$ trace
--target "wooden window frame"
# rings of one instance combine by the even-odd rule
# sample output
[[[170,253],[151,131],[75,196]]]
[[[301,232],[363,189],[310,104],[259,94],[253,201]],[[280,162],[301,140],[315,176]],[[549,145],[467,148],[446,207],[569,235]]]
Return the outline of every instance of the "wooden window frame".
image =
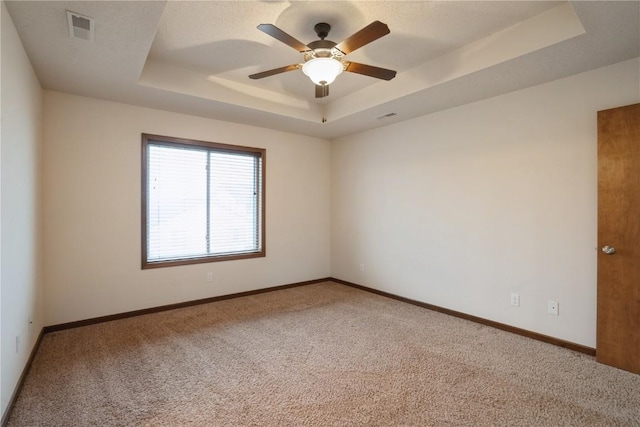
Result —
[[[214,262],[255,258],[266,256],[266,233],[265,228],[266,222],[265,218],[266,208],[266,149],[242,146],[156,135],[143,133],[142,138],[141,175],[141,259],[142,269],[146,269]],[[236,153],[250,153],[257,154],[261,161],[261,182],[259,198],[259,207],[260,247],[258,251],[239,254],[225,255],[216,255],[160,261],[147,261],[147,247],[148,181],[148,147],[150,143],[169,146],[190,146],[201,147],[214,151]]]

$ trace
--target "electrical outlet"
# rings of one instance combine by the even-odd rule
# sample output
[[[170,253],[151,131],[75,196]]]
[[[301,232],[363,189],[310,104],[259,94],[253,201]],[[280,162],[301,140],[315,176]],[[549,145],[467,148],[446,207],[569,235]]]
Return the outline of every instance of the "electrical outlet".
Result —
[[[519,294],[513,293],[511,293],[511,305],[514,306],[519,307],[520,303],[520,301]]]
[[[559,303],[555,301],[549,300],[548,303],[548,314],[553,315],[559,315]]]
[[[213,280],[213,274],[212,272],[208,272],[207,275],[207,282],[212,282]]]
[[[359,270],[360,272],[364,272],[365,271],[365,267],[364,264],[361,263],[359,266]]]
[[[16,354],[18,354],[20,346],[20,342],[21,338],[20,335],[16,335],[15,340],[15,348]]]

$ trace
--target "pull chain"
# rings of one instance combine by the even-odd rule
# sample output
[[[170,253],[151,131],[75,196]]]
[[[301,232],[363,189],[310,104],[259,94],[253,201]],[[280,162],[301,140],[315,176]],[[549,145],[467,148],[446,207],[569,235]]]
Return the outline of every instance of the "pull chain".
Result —
[[[327,86],[323,86],[322,108],[322,123],[326,123],[327,122],[326,115],[326,103],[327,93],[326,89],[328,89]]]

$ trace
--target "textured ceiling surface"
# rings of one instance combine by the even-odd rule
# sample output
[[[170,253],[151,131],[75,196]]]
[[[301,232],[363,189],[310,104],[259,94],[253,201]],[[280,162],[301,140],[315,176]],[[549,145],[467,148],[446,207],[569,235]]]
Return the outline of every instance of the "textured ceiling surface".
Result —
[[[569,2],[526,1],[196,1],[6,1],[7,6],[43,87],[48,89],[327,138],[334,138],[459,105],[640,56],[640,3],[601,1]],[[318,39],[312,27],[319,22],[328,22],[332,27],[328,38],[338,43],[376,19],[388,24],[391,33],[347,55],[345,59],[397,70],[396,78],[388,82],[352,73],[343,73],[330,87],[330,97],[316,100],[312,82],[298,70],[256,80],[248,79],[249,74],[303,61],[302,54],[256,29],[257,24],[272,23],[304,43]],[[95,42],[70,39],[65,18],[67,9],[95,19]],[[377,119],[387,113],[397,113],[391,118]]]
[[[392,33],[348,55],[349,60],[380,66],[402,72],[464,45],[552,8],[557,2],[478,2],[474,3],[452,2],[367,2],[280,2],[275,4],[246,2],[224,2],[213,9],[207,2],[172,2],[167,5],[149,57],[184,67],[197,69],[223,78],[261,88],[265,88],[312,100],[313,85],[300,71],[258,81],[249,81],[246,76],[256,72],[302,62],[302,54],[257,30],[256,25],[262,23],[274,24],[305,43],[319,39],[313,29],[317,22],[328,22],[332,27],[328,38],[338,43],[373,21],[382,19],[390,28]],[[331,89],[331,97],[339,98],[378,81],[371,78],[345,73]]]

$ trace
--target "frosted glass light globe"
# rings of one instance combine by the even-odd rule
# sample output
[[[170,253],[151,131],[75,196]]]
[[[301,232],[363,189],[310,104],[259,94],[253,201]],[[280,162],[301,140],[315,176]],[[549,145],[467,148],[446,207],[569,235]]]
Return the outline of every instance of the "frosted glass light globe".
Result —
[[[331,84],[339,74],[341,74],[343,70],[343,64],[338,60],[331,58],[314,58],[304,63],[302,67],[302,71],[306,75],[317,85],[323,86]]]

